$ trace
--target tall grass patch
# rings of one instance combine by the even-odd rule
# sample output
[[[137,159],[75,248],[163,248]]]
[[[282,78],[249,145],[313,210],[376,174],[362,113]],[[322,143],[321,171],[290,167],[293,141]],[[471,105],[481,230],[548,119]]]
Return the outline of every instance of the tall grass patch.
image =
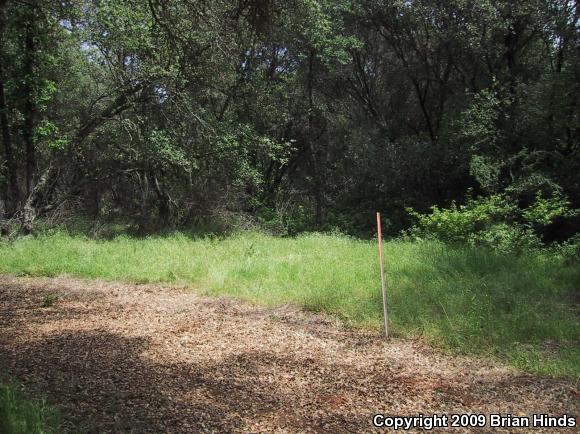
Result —
[[[352,325],[377,329],[381,328],[382,308],[376,243],[338,235],[307,234],[292,238],[278,238],[259,233],[246,233],[223,237],[193,238],[181,233],[159,237],[139,238],[119,236],[110,240],[96,240],[61,232],[0,244],[0,272],[21,275],[45,276],[70,275],[141,283],[156,282],[188,285],[203,294],[214,295],[224,294],[267,305],[294,303],[310,310],[325,312],[340,318]],[[525,370],[553,375],[580,378],[580,329],[577,305],[580,269],[557,258],[538,253],[518,256],[502,254],[480,247],[452,247],[436,241],[388,241],[384,246],[392,332],[399,336],[422,336],[438,347],[448,350],[494,356]]]
[[[4,380],[0,385],[0,432],[4,434],[48,434],[57,433],[60,422],[60,415],[54,408],[47,405],[44,400],[37,400],[33,401],[24,396],[18,385],[14,381],[8,380]]]

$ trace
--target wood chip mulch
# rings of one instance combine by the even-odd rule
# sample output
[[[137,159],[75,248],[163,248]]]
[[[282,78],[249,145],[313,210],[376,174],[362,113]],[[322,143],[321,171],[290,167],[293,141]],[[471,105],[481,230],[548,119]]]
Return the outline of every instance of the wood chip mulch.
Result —
[[[304,312],[294,307],[264,308],[226,298],[203,298],[185,289],[62,278],[44,279],[0,276],[0,374],[7,374],[24,383],[31,394],[46,397],[62,410],[64,432],[114,433],[297,432],[373,432],[372,414],[403,415],[469,413],[510,413],[514,415],[580,413],[578,388],[572,382],[528,375],[490,361],[442,354],[420,341],[393,339],[387,342],[371,332],[354,331],[325,316]],[[46,294],[55,294],[59,297],[51,306],[43,307]],[[446,428],[432,432],[466,432],[471,430]],[[501,432],[489,426],[472,432]],[[528,432],[511,428],[503,432]],[[577,432],[574,427],[560,432]]]

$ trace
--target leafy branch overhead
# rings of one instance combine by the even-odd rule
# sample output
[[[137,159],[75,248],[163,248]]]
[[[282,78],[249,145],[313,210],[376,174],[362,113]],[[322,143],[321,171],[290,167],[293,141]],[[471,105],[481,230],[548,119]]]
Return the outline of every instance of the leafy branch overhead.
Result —
[[[478,229],[488,217],[517,231],[530,231],[545,244],[564,242],[578,233],[580,200],[579,78],[578,6],[570,0],[495,1],[301,0],[136,1],[80,0],[26,2],[3,0],[0,4],[0,192],[2,221],[18,221],[25,232],[33,231],[36,218],[53,216],[55,210],[99,218],[128,220],[141,232],[169,226],[207,224],[217,215],[237,215],[284,234],[305,230],[338,230],[365,237],[371,233],[373,212],[379,210],[388,218],[387,229],[392,236],[414,225],[405,209],[410,206],[422,215],[434,206],[430,222],[449,217],[458,221],[443,237],[465,239],[465,231]],[[493,212],[499,201],[509,208]]]

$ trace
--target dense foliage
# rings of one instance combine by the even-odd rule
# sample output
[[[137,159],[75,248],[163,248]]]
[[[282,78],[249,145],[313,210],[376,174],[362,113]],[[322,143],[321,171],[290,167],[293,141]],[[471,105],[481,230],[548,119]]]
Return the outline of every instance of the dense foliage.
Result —
[[[580,130],[579,126],[580,46],[577,3],[569,0],[283,0],[128,0],[39,0],[32,2],[0,0],[0,225],[8,232],[7,218],[19,221],[22,232],[32,232],[36,217],[60,218],[72,212],[97,218],[129,218],[137,230],[220,221],[232,224],[258,224],[283,232],[337,229],[362,236],[371,233],[372,212],[379,209],[389,219],[388,230],[393,234],[415,223],[405,208],[425,212],[435,205],[431,223],[448,217],[459,223],[442,237],[487,242],[491,238],[515,237],[524,242],[563,242],[578,232],[580,196]],[[540,209],[543,205],[565,204],[566,210],[555,214]]]
[[[432,238],[449,243],[466,244],[473,246],[484,246],[506,254],[537,250],[545,246],[544,238],[547,230],[559,219],[572,218],[577,216],[580,210],[570,209],[570,202],[557,193],[546,199],[538,192],[533,203],[524,208],[517,205],[508,194],[499,194],[477,199],[468,199],[465,205],[457,205],[453,203],[445,210],[433,205],[430,214],[420,214],[409,208],[408,212],[417,219],[417,223],[405,233],[412,238]],[[580,258],[580,245],[577,234],[564,243],[551,245],[552,250],[563,256],[566,260],[575,261]]]

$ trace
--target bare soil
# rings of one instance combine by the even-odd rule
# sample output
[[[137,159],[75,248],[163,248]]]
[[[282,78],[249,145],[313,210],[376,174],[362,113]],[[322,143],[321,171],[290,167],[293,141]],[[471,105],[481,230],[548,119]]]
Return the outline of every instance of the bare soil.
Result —
[[[529,375],[487,360],[445,355],[420,341],[393,339],[387,342],[375,333],[352,330],[325,316],[304,312],[294,307],[264,308],[226,298],[202,298],[185,289],[64,278],[44,279],[0,276],[0,371],[24,382],[33,395],[45,396],[63,410],[66,431],[107,432],[153,432],[190,433],[213,432],[372,432],[371,417],[376,413],[399,415],[470,413],[510,413],[515,415],[579,413],[579,393],[574,383]],[[50,307],[42,307],[46,294],[58,294],[58,300]],[[466,432],[470,429],[446,429],[433,432]],[[501,432],[495,428],[486,427],[473,432]],[[503,432],[528,432],[532,430],[512,428]],[[560,431],[577,432],[575,428]]]

